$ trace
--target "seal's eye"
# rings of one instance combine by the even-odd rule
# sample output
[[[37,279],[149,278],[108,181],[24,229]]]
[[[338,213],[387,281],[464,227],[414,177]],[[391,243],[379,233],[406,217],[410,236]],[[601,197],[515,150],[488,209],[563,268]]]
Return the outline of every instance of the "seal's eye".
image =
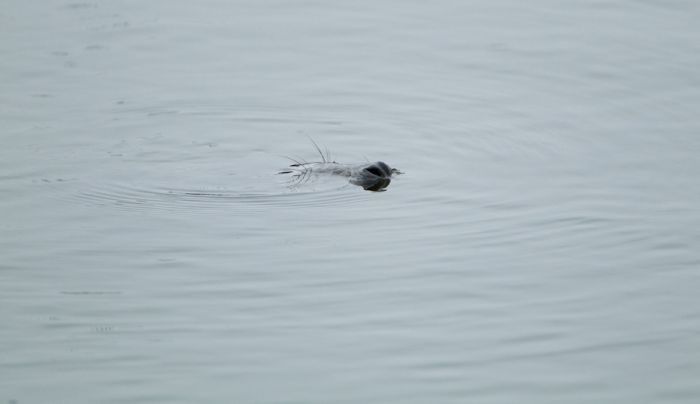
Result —
[[[375,163],[380,169],[385,177],[390,177],[392,172],[390,167],[385,163],[381,161],[377,161],[379,162]]]
[[[365,172],[366,171],[378,177],[384,178],[391,177],[392,172],[390,167],[385,163],[380,161],[371,164],[371,165],[365,168]]]
[[[374,165],[368,166],[370,167],[365,168],[365,170],[376,176],[381,177],[385,176],[384,175],[380,168]]]

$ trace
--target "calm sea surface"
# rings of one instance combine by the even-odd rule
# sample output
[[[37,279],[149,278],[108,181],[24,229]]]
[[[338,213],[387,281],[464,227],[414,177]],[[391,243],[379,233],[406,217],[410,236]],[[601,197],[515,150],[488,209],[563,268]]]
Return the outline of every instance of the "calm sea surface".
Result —
[[[688,0],[388,1],[35,1],[3,0],[0,13],[0,404],[55,403],[698,403],[700,398],[700,2]],[[295,186],[280,171],[294,159],[319,160],[311,138],[342,164],[381,160],[402,171],[385,192],[368,192],[340,177],[316,175]]]

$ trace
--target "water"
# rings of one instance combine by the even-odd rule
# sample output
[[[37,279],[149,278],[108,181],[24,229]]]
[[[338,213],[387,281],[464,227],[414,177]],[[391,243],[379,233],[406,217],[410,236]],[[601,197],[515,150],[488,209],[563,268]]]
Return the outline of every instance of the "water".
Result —
[[[34,2],[6,1],[0,13],[0,257],[0,403],[514,403],[696,403],[700,397],[700,158],[699,5],[691,1],[513,1],[426,2],[216,1],[181,3],[160,1]],[[293,188],[276,172],[291,163],[286,157],[317,160],[310,138],[329,150],[336,161],[347,163],[382,160],[404,172],[382,193],[367,192],[341,178],[319,177]]]

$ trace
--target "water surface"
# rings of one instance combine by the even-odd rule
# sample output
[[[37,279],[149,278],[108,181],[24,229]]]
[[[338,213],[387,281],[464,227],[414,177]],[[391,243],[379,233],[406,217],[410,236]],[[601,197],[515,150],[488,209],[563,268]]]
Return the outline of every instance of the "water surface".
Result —
[[[17,403],[361,403],[591,403],[696,403],[700,395],[700,181],[700,77],[699,6],[693,1],[511,1],[425,2],[210,1],[187,4],[161,1],[32,2],[6,1],[0,13],[0,257],[0,402]],[[382,160],[404,172],[382,193],[366,192],[341,178],[320,177],[294,188],[278,172],[295,159],[317,160],[310,138],[331,151],[333,159],[346,163]]]

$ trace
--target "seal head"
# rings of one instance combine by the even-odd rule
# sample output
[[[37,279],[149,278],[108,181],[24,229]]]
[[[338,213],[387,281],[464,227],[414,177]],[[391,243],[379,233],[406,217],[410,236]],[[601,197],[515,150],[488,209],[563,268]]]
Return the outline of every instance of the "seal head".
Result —
[[[365,190],[378,192],[379,191],[383,191],[390,185],[392,174],[399,174],[399,171],[390,167],[385,163],[381,161],[377,161],[361,168],[357,175],[351,178],[350,182],[356,185],[363,187]]]

